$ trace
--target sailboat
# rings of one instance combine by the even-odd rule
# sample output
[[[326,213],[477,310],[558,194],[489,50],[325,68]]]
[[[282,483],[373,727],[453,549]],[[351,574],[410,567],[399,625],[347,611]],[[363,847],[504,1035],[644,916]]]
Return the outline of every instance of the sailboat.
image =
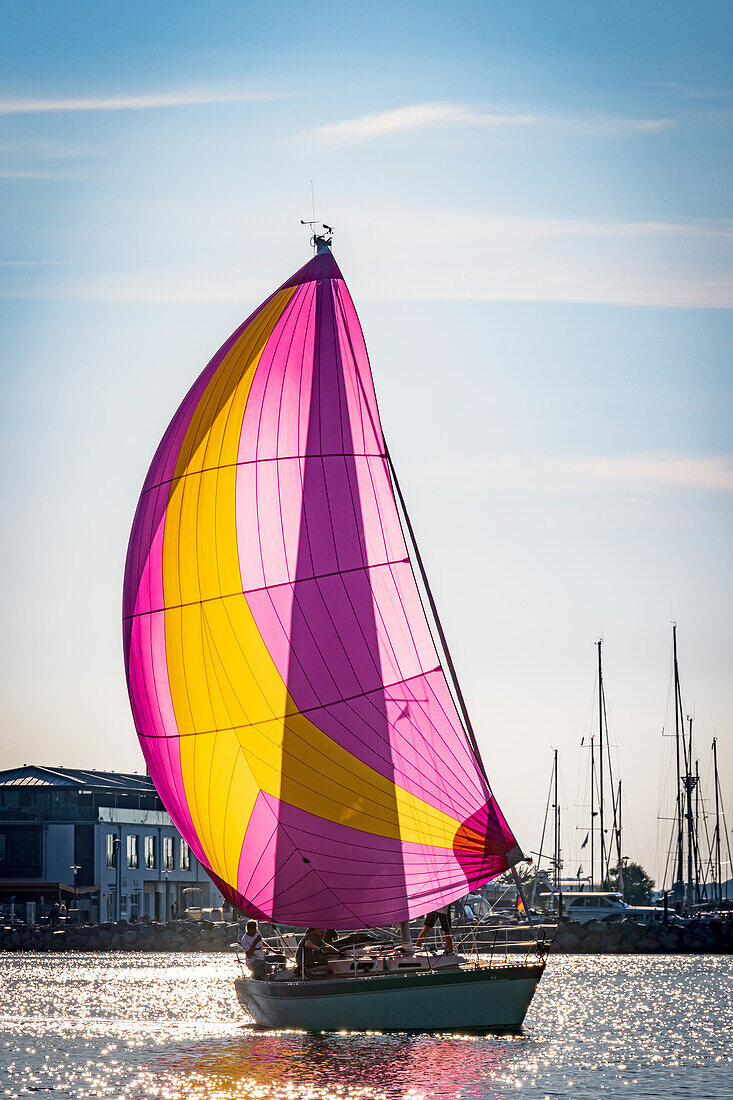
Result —
[[[246,915],[280,925],[357,931],[401,924],[460,898],[523,860],[522,851],[493,796],[383,434],[367,352],[356,311],[332,252],[331,230],[313,236],[314,256],[256,309],[219,349],[183,399],[158,447],[143,486],[129,541],[123,595],[124,657],[132,713],[150,775],[173,821],[226,899]],[[544,952],[487,966],[460,956],[372,955],[368,967],[358,956],[315,981],[287,968],[266,980],[238,977],[235,990],[244,1008],[261,1025],[306,1028],[519,1028],[544,968]]]

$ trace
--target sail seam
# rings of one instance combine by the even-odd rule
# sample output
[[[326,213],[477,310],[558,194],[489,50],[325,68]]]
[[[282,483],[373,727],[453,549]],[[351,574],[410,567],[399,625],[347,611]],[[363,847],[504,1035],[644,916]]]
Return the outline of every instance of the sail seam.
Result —
[[[131,620],[149,615],[155,615],[166,611],[201,605],[219,600],[228,600],[242,595],[246,596],[290,586],[294,588],[299,585],[372,569],[388,568],[396,565],[409,564],[408,558],[367,564],[301,578],[294,580],[290,579],[275,583],[228,593],[221,593],[208,597],[176,604],[167,604],[162,607],[149,609],[135,612],[123,617],[123,621]]]
[[[190,477],[195,477],[225,469],[256,465],[260,463],[294,461],[337,458],[345,458],[386,459],[386,455],[382,453],[362,452],[347,453],[348,452],[329,452],[316,455],[301,454],[264,456],[209,467],[193,470],[186,470],[179,474],[152,484],[144,488],[141,493],[141,498],[155,490]]]
[[[293,718],[319,710],[326,709],[364,697],[373,693],[388,690],[424,676],[437,672],[442,672],[442,667],[439,665],[434,668],[394,682],[348,696],[332,700],[327,703],[321,703],[316,706],[286,712],[282,715],[274,715],[272,719],[263,719],[251,722],[246,722],[226,727],[221,727],[187,733],[178,732],[173,734],[158,735],[139,732],[154,740],[163,740],[180,737],[202,736],[224,731],[251,728],[273,721],[284,721],[289,718]]]

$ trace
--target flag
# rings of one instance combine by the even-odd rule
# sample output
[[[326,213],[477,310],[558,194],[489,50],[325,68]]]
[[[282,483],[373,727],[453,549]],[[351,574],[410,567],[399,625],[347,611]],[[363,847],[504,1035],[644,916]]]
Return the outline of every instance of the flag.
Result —
[[[589,837],[589,833],[587,833],[585,838],[581,846],[581,850],[585,848],[588,843]]]
[[[516,906],[517,911],[520,916],[525,916],[525,907],[520,893],[517,891]]]

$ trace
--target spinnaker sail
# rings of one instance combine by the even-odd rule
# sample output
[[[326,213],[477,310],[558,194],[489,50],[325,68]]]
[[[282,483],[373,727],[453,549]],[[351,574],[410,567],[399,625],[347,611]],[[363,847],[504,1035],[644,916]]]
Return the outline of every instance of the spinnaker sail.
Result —
[[[142,490],[129,542],[123,597],[124,652],[132,712],[150,774],[177,827],[229,901],[249,914],[281,923],[349,929],[390,924],[441,906],[494,877],[522,858],[460,719],[425,616],[395,502],[367,352],[354,305],[330,250],[324,247],[241,325],[218,351],[187,394],[160,443]]]

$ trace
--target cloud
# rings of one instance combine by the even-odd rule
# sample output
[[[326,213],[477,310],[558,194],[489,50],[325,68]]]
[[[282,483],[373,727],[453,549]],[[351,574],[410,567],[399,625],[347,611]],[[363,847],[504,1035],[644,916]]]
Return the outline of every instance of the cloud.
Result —
[[[617,219],[520,217],[456,211],[406,209],[389,211],[382,219],[371,219],[371,231],[364,211],[359,213],[357,245],[371,257],[380,240],[389,239],[394,262],[367,291],[371,296],[416,299],[572,301],[576,302],[695,307],[733,306],[733,221],[625,221]],[[373,245],[375,224],[381,231]]]
[[[686,84],[682,82],[649,82],[647,86],[654,91],[667,95],[672,95],[685,100],[714,100],[727,101],[733,98],[733,89],[721,87],[703,87]]]
[[[482,112],[460,103],[437,102],[408,105],[380,112],[372,112],[356,118],[342,120],[303,132],[295,139],[298,145],[314,145],[337,147],[353,146],[395,133],[428,128],[454,126],[499,128],[520,127],[540,129],[562,129],[590,136],[617,135],[629,133],[650,133],[668,129],[676,124],[674,120],[663,118],[628,118],[605,115],[571,116],[552,116],[544,114],[507,112]]]
[[[652,221],[516,216],[445,209],[408,209],[333,211],[330,221],[348,242],[350,252],[359,258],[362,284],[355,288],[361,299],[439,301],[536,301],[688,308],[730,308],[733,304],[733,220]],[[384,265],[384,242],[389,242],[390,264]]]
[[[347,206],[333,209],[331,221],[337,226],[336,251],[357,302],[441,301],[550,302],[673,308],[728,308],[733,306],[733,221],[693,220],[681,222],[515,216],[445,209],[361,207],[356,212]],[[98,260],[93,277],[87,268],[21,278],[8,271],[0,296],[68,298],[111,301],[233,302],[255,304],[295,266],[292,234],[284,216],[236,231],[229,211],[224,210],[207,225],[205,248],[198,241],[189,255],[170,239],[175,258],[165,267],[146,262],[144,254],[128,266],[116,266],[108,259]]]
[[[28,138],[14,141],[0,141],[0,155],[25,155],[34,157],[38,159],[51,160],[85,157],[95,154],[98,150],[91,146],[65,142],[44,138]]]
[[[490,492],[537,493],[544,495],[616,494],[654,495],[671,491],[696,491],[733,493],[733,454],[695,456],[679,453],[656,452],[613,457],[585,457],[569,458],[531,454],[506,454],[479,461],[449,461],[423,464],[409,468],[406,472],[413,481],[441,484],[478,486]]]
[[[94,96],[74,98],[32,99],[0,99],[0,115],[61,112],[143,110],[213,104],[226,104],[265,101],[283,98],[291,93],[191,89],[155,93],[109,96]]]
[[[733,219],[703,219],[681,222],[659,221],[628,221],[604,218],[551,218],[522,215],[485,214],[479,211],[433,210],[417,210],[410,208],[381,213],[369,213],[368,218],[371,223],[387,227],[390,237],[397,232],[423,237],[429,235],[432,240],[465,239],[468,234],[486,238],[505,238],[511,240],[562,237],[600,238],[611,237],[636,238],[661,238],[668,237],[733,239]],[[363,226],[365,219],[358,219]]]
[[[60,180],[73,179],[72,175],[60,172],[29,169],[4,169],[0,168],[0,180]]]
[[[40,259],[38,260],[0,260],[0,267],[15,268],[57,266],[62,266],[77,265],[85,263],[85,261],[73,260],[56,260]]]

